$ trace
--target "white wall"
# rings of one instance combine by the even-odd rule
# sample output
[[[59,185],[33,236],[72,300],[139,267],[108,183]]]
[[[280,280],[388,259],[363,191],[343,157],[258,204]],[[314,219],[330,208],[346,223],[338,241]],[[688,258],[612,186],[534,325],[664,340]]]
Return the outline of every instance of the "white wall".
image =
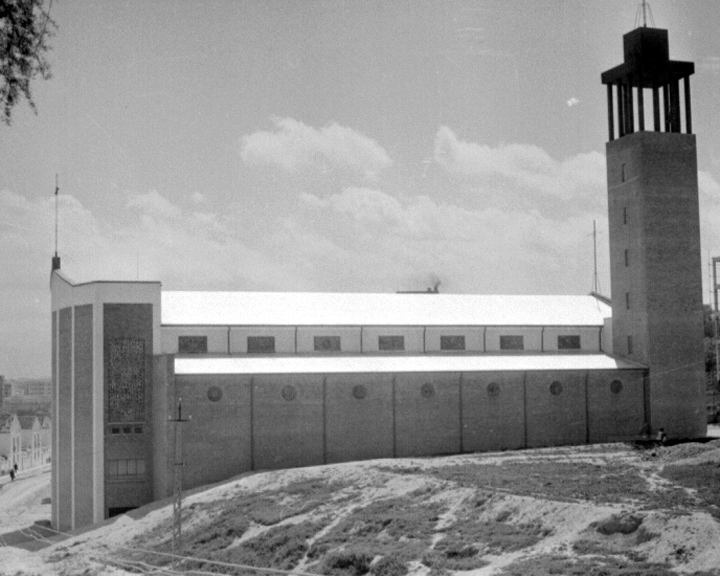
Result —
[[[501,351],[500,344],[500,336],[523,336],[524,344],[524,351],[536,352],[540,352],[542,348],[542,327],[518,327],[508,326],[506,327],[488,327],[485,339],[485,351],[494,353]]]
[[[543,348],[544,352],[554,352],[558,351],[558,336],[563,335],[580,335],[580,352],[600,352],[600,327],[548,327],[544,329]],[[572,353],[574,350],[562,350],[559,352],[568,353]]]
[[[393,351],[379,351],[379,336],[404,336],[404,353],[423,353],[424,340],[423,335],[424,329],[421,327],[374,327],[363,327],[362,334],[362,352],[381,352],[393,353]]]
[[[437,352],[441,351],[440,344],[440,336],[465,336],[465,351],[484,352],[484,336],[485,328],[457,327],[428,327],[425,334],[426,352]]]
[[[254,327],[232,327],[230,331],[230,354],[247,353],[247,337],[252,336],[266,337],[270,336],[275,338],[275,353],[282,354],[291,354],[295,353],[295,327],[277,327],[258,326]]]
[[[297,333],[297,353],[315,353],[314,344],[314,337],[319,336],[339,336],[341,339],[341,352],[352,352],[357,353],[361,352],[361,331],[360,327],[336,327],[315,326],[311,327],[299,327]]]

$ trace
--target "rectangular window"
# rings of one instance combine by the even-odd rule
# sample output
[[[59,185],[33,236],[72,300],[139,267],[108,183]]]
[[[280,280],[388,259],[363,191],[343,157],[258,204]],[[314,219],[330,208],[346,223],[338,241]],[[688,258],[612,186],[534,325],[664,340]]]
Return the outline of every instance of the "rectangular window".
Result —
[[[629,292],[627,293],[626,294],[626,309],[630,309],[630,296]]]
[[[247,339],[247,353],[275,353],[275,338],[271,336],[249,336]]]
[[[108,478],[116,480],[123,480],[127,479],[144,478],[146,471],[146,463],[144,459],[121,459],[117,460],[111,460],[107,462],[107,474]]]
[[[465,350],[465,336],[455,335],[457,336],[440,336],[440,346],[441,350],[456,351],[460,351]]]
[[[524,337],[521,335],[509,335],[507,336],[500,336],[500,350],[524,350]]]
[[[405,349],[404,342],[404,336],[379,336],[378,343],[379,350],[384,351],[402,351]]]
[[[625,206],[623,209],[623,224],[627,225],[627,209]]]
[[[629,355],[633,354],[633,349],[632,336],[629,335],[627,338],[627,343],[628,353]]]
[[[627,249],[626,248],[624,252],[625,266],[628,267],[629,265],[629,250]]]
[[[180,354],[202,354],[208,352],[207,340],[207,336],[179,336],[178,343],[178,350]]]
[[[578,350],[581,348],[580,335],[559,335],[558,338],[558,350]]]
[[[321,352],[337,352],[341,351],[341,341],[340,336],[314,336],[314,350]]]
[[[623,163],[621,165],[621,182],[625,182],[626,180],[627,174],[626,165],[627,164]]]

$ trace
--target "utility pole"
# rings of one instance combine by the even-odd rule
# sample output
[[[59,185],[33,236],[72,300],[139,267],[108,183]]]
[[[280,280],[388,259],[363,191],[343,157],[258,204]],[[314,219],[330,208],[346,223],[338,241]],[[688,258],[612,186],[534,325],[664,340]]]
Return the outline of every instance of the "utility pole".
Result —
[[[168,418],[174,425],[175,444],[174,451],[174,481],[173,504],[173,526],[172,553],[175,554],[181,549],[182,523],[182,498],[183,468],[184,466],[182,448],[182,424],[189,421],[192,418],[182,418],[182,398],[179,397],[177,407],[177,419]]]
[[[594,272],[593,291],[598,294],[599,288],[598,283],[597,260],[597,239],[596,222],[597,221],[593,220],[593,239],[594,261]]]
[[[717,269],[718,263],[720,263],[720,257],[712,257],[712,279],[713,301],[713,313],[712,315],[714,331],[714,343],[716,367],[715,368],[715,388],[714,392],[717,392],[720,385],[720,367],[718,364],[718,358],[720,355],[720,338],[718,332],[719,313],[718,306],[718,291],[720,287],[718,284]]]

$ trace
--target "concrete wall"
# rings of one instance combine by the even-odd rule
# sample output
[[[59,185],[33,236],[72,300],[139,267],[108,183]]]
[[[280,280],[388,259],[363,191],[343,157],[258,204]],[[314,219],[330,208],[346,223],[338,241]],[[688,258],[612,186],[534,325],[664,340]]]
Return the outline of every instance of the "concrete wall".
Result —
[[[597,372],[588,374],[588,396],[587,403],[589,407],[588,415],[589,443],[623,441],[635,439],[641,432],[637,425],[644,422],[644,375],[640,372],[627,372],[620,374]]]
[[[427,352],[437,352],[441,351],[441,336],[465,336],[465,351],[471,351],[480,352],[484,351],[484,342],[485,328],[455,327],[427,327],[425,335],[425,346]]]
[[[671,438],[698,437],[705,433],[706,425],[703,372],[704,359],[702,307],[702,268],[700,247],[696,141],[693,134],[639,132],[609,142],[606,149],[607,163],[611,280],[613,299],[613,348],[615,353],[649,366],[649,418],[653,432],[662,426]],[[632,338],[632,351],[627,343]]]
[[[59,442],[57,452],[53,454],[53,459],[57,461],[58,495],[58,530],[65,531],[72,529],[73,507],[72,473],[73,463],[73,449],[72,437],[73,416],[72,393],[72,307],[67,307],[59,310],[58,349],[58,365],[57,426]]]
[[[270,376],[264,375],[253,377],[252,423],[253,431],[253,469],[272,469],[319,464],[324,463],[324,436],[323,375],[292,375]]]
[[[93,412],[86,407],[93,405],[93,304],[74,307],[74,410],[74,512],[75,516],[74,525],[79,526],[93,523],[93,495],[94,491],[93,468],[94,452],[93,429]]]
[[[170,354],[178,354],[178,342],[180,336],[207,336],[208,353],[213,354],[228,354],[228,327],[212,327],[202,326],[200,327],[162,327],[162,352]]]
[[[230,330],[230,354],[247,353],[247,338],[255,336],[263,337],[270,336],[275,338],[275,352],[279,354],[290,354],[295,353],[295,327],[232,327]]]
[[[153,345],[153,305],[148,303],[103,303],[104,365],[105,369],[104,392],[106,406],[104,444],[105,482],[105,513],[114,508],[132,508],[151,502],[153,497],[152,460],[153,454],[152,389],[153,367],[152,363]],[[112,379],[119,376],[111,373],[111,357],[113,342],[126,339],[141,340],[144,344],[144,354],[140,357],[123,358],[123,380],[128,369],[133,372],[133,383],[136,379],[141,386],[142,400],[141,411],[111,420],[109,398]],[[145,460],[145,473],[131,478],[112,478],[109,473],[110,462],[123,460]],[[113,428],[121,428],[121,434],[113,434]],[[130,385],[130,382],[122,382],[121,386]],[[130,428],[130,433],[125,433],[126,428]]]
[[[500,340],[501,336],[523,336],[524,351],[531,351],[538,352],[542,350],[542,328],[538,327],[488,327],[486,332],[485,341],[485,351],[490,352],[497,352],[501,351]]]
[[[462,380],[462,412],[463,452],[474,452],[523,448],[525,444],[525,372],[489,372],[464,374]]]
[[[424,353],[424,329],[421,327],[389,327],[364,327],[362,331],[362,352],[381,352],[379,349],[379,338],[382,336],[402,336],[404,339],[404,352],[409,353]]]
[[[600,351],[600,335],[601,331],[599,327],[546,327],[543,333],[543,351],[548,352],[553,352],[558,351],[558,337],[568,335],[576,335],[580,336],[580,352]],[[569,351],[563,350],[563,354]]]
[[[393,402],[393,380],[391,375],[330,375],[325,380],[325,461],[329,463],[342,461],[392,457],[394,453],[393,432],[394,425]]]
[[[575,444],[583,444],[587,442],[587,417],[586,380],[587,372],[564,371],[560,372],[547,371],[528,375],[526,382],[526,404],[527,447],[536,447]],[[552,385],[557,381],[561,386]]]
[[[171,440],[167,445],[173,458],[175,426],[182,426],[184,474],[184,485],[195,486],[215,482],[251,469],[252,453],[252,431],[251,426],[252,404],[251,376],[219,376],[198,377],[188,376],[176,377],[175,399],[182,397],[183,414],[192,417],[188,422],[181,424],[170,423],[169,436]],[[176,410],[170,411],[176,415]]]
[[[297,330],[297,353],[315,353],[314,342],[315,337],[333,336],[340,337],[341,341],[341,352],[357,353],[361,352],[361,327],[299,327]]]
[[[220,480],[250,470],[275,469],[364,459],[419,456],[638,439],[645,419],[642,370],[604,371],[518,372],[297,375],[185,375],[175,377],[174,393],[169,395],[168,405],[183,397],[183,415],[192,419],[183,425],[183,459],[185,463],[185,489]],[[156,499],[171,494],[173,433],[168,426],[165,433],[165,455],[160,454],[156,445],[156,466],[165,466],[164,483],[156,492]],[[173,378],[168,363],[164,378]],[[154,418],[167,422],[161,410]],[[154,383],[156,390],[169,388]]]
[[[461,452],[459,374],[397,374],[395,378],[395,455],[399,457],[456,453]]]

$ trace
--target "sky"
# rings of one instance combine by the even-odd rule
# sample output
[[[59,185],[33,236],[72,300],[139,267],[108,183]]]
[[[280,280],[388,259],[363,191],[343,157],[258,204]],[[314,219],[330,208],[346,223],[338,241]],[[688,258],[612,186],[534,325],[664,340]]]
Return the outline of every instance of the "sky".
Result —
[[[605,144],[608,138],[606,92],[599,74],[623,62],[622,35],[637,26],[636,0],[310,0],[154,0],[53,0],[52,15],[58,26],[49,56],[54,77],[33,84],[37,115],[24,102],[14,109],[11,126],[0,125],[0,373],[8,377],[41,377],[50,374],[50,265],[54,247],[54,188],[57,173],[60,188],[58,249],[64,271],[72,280],[159,280],[166,290],[222,290],[387,292],[424,289],[439,281],[441,292],[491,294],[588,294],[594,287],[593,226],[596,222],[599,292],[609,295]],[[697,73],[692,77],[693,127],[697,136],[703,261],[720,254],[720,34],[720,1],[651,1],[652,25],[669,30],[671,59],[695,61]],[[709,301],[708,267],[704,264],[705,299]]]

